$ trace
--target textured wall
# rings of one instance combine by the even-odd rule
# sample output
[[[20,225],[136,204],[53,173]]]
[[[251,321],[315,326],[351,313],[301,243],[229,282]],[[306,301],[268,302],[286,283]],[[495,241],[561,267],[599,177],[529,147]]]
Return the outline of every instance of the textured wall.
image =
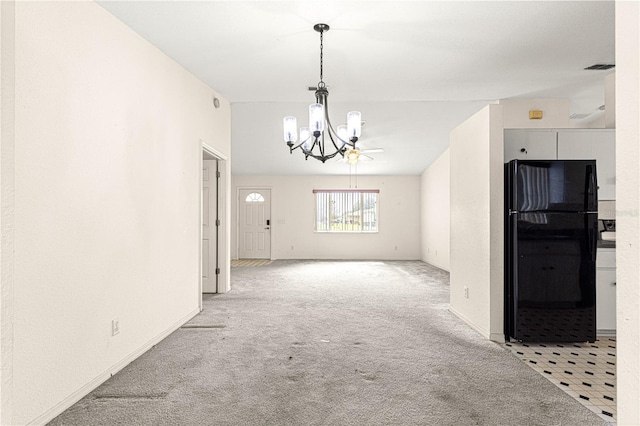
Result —
[[[617,175],[616,197],[617,217],[617,335],[617,365],[618,425],[640,425],[640,341],[640,151],[639,105],[640,101],[640,5],[636,2],[616,2],[616,131],[617,141],[616,163]]]
[[[502,321],[503,309],[503,149],[502,105],[489,105],[452,131],[450,147],[450,200],[451,210],[450,223],[451,309],[487,338],[501,340],[503,333]],[[464,287],[468,287],[468,298],[464,297]]]
[[[499,104],[503,106],[504,122],[503,124],[505,129],[529,128],[566,128],[570,127],[570,103],[568,99],[502,99]],[[529,110],[543,110],[543,118],[534,120],[529,119]]]
[[[272,195],[272,259],[394,259],[413,260],[420,259],[420,176],[358,176],[358,189],[379,189],[379,232],[370,234],[331,234],[314,232],[314,215],[315,201],[312,189],[349,189],[350,176],[260,176],[242,175],[232,177],[232,191],[235,196],[239,187],[270,187]],[[232,256],[237,253],[237,231],[232,237]],[[236,218],[237,200],[232,203],[232,218]],[[291,161],[305,161],[300,158],[292,158]]]
[[[487,106],[452,131],[450,143],[450,168],[451,236],[450,259],[451,272],[450,279],[450,302],[452,310],[485,336],[489,337],[490,319],[489,305],[490,301],[490,180],[489,147],[490,143],[490,106]],[[464,287],[468,288],[469,298],[464,298]]]
[[[93,2],[17,2],[15,8],[15,89],[15,140],[2,140],[3,163],[15,168],[14,182],[2,180],[3,222],[16,216],[14,233],[3,233],[3,248],[11,243],[15,249],[12,280],[2,275],[3,303],[10,303],[15,320],[1,323],[3,336],[11,334],[13,348],[11,372],[2,371],[2,424],[45,422],[199,310],[200,184],[201,140],[229,156],[230,106],[224,99],[219,110],[212,106],[213,91]],[[111,323],[116,317],[120,322],[120,333],[112,338]],[[6,15],[3,3],[2,28],[14,17]],[[15,142],[15,153],[6,158],[7,149]],[[13,385],[5,387],[7,375],[12,375]],[[10,72],[2,68],[3,83]]]
[[[450,152],[448,148],[421,176],[421,257],[423,261],[448,271],[450,270]]]

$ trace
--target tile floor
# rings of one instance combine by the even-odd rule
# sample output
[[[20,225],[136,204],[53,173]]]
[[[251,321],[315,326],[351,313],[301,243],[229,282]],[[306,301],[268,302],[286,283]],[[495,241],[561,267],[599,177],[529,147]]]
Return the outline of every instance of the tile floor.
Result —
[[[600,336],[595,343],[525,343],[513,342],[505,343],[506,347],[535,370],[612,425],[616,425],[616,337]]]
[[[231,260],[231,267],[246,267],[265,266],[270,264],[274,261],[272,260],[258,259],[240,259],[236,260]]]

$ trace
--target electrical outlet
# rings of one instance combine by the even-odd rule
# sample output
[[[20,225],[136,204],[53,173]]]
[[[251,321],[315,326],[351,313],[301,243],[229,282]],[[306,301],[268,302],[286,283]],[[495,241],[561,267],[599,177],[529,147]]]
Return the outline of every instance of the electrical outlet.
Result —
[[[112,336],[119,334],[120,330],[119,318],[118,320],[117,318],[112,320]]]
[[[398,249],[398,246],[395,246],[395,251],[399,250]]]
[[[469,291],[468,287],[465,286],[464,289],[464,296],[465,298],[469,298]]]

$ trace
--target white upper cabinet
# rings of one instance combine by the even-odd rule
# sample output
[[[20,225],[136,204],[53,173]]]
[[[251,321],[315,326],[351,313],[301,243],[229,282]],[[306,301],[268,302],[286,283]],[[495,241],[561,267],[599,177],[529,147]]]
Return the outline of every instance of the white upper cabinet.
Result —
[[[578,129],[548,130],[514,129],[504,131],[504,163],[508,162],[514,159],[545,160],[557,159],[561,160],[578,159],[596,160],[598,184],[598,200],[615,200],[615,129]]]
[[[525,159],[536,160],[557,159],[557,131],[520,130],[504,130],[504,163],[508,162],[514,159],[518,159],[525,160]]]
[[[558,131],[558,159],[595,159],[596,161],[598,184],[598,198],[601,200],[615,200],[615,130],[564,130]]]

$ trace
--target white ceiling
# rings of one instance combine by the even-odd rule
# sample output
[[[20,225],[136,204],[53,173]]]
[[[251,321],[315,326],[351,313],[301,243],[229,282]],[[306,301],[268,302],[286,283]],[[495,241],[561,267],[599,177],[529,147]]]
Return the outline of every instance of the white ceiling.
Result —
[[[296,115],[300,123],[307,119],[307,105],[315,99],[308,89],[319,81],[319,34],[311,28],[320,21],[332,27],[324,36],[324,79],[330,90],[329,103],[334,126],[345,122],[347,110],[359,109],[365,122],[360,148],[384,148],[385,152],[371,155],[375,160],[358,165],[358,174],[420,174],[448,145],[448,132],[486,104],[503,98],[570,98],[572,113],[594,113],[604,102],[604,75],[612,71],[584,71],[585,67],[598,63],[614,63],[614,1],[496,1],[312,1],[151,1],[99,2],[104,8],[232,102],[232,174],[349,174],[349,166],[340,162],[323,164],[311,159],[306,162],[298,151],[292,157],[282,139],[282,116]]]

